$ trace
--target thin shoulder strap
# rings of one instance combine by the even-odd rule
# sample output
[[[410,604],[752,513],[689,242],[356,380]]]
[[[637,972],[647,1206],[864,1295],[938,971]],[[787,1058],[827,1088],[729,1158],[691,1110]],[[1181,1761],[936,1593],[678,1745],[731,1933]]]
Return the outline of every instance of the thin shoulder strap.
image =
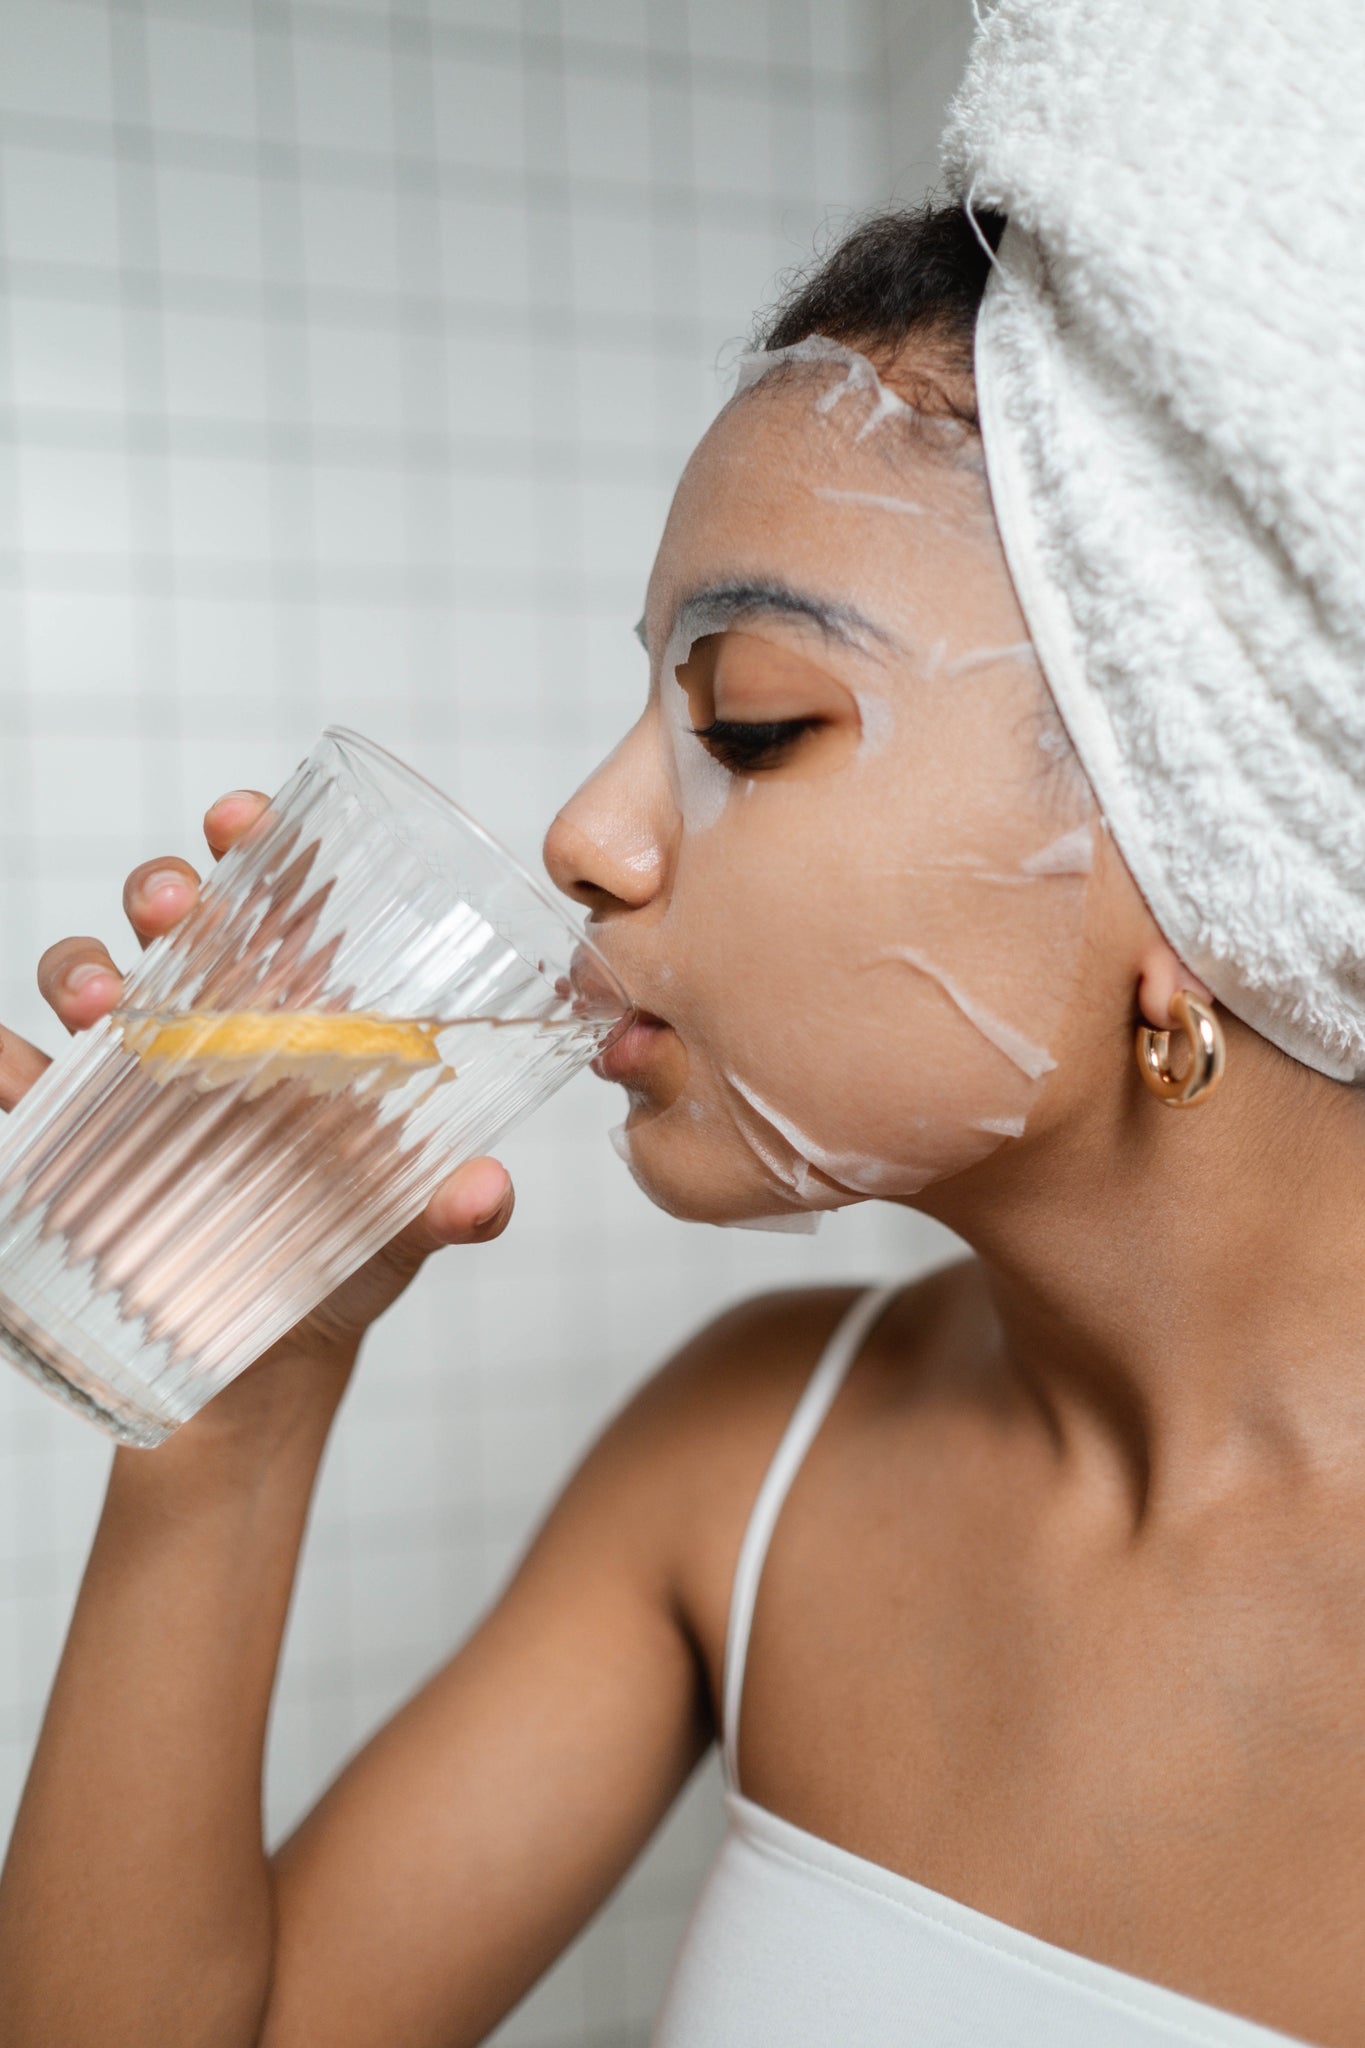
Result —
[[[738,1750],[739,1716],[748,1643],[759,1581],[775,1524],[790,1486],[843,1381],[872,1326],[905,1283],[899,1282],[862,1293],[837,1324],[797,1403],[757,1493],[741,1545],[733,1583],[728,1620],[722,1692],[722,1761],[725,1780],[731,1790],[738,1790]]]

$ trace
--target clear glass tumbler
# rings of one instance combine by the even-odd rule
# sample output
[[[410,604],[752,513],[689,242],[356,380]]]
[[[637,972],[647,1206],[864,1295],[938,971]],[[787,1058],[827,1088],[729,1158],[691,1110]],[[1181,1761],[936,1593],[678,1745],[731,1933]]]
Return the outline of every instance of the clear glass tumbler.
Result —
[[[331,727],[250,831],[215,868],[193,913],[144,953],[114,1013],[77,1038],[0,1129],[0,1352],[121,1441],[147,1447],[164,1439],[414,1217],[455,1164],[484,1152],[610,1042],[630,1013],[627,995],[571,914],[468,816],[385,750],[346,730]]]

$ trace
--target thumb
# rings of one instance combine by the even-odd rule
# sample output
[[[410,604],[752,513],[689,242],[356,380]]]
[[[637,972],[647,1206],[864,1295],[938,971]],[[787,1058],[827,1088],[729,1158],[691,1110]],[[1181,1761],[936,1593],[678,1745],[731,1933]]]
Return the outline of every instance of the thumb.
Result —
[[[466,1162],[436,1190],[424,1211],[387,1248],[399,1263],[420,1264],[431,1252],[448,1245],[486,1242],[502,1233],[510,1219],[514,1199],[511,1181],[505,1169],[493,1159],[481,1158]]]
[[[13,1109],[51,1064],[49,1057],[20,1036],[0,1026],[0,1109],[7,1112]]]

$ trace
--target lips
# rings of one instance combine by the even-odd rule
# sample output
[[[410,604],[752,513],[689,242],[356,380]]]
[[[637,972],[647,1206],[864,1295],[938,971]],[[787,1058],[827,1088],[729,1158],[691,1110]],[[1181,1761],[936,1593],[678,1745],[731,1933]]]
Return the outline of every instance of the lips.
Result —
[[[667,1023],[647,1012],[637,1011],[627,1026],[591,1064],[594,1072],[607,1081],[625,1081],[641,1072],[651,1061],[670,1029]]]

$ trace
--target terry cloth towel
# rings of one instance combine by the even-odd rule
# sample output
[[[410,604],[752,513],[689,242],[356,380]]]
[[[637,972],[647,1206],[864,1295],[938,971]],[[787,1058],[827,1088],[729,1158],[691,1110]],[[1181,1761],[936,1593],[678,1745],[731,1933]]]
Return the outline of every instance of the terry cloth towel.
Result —
[[[1365,1080],[1365,3],[1360,0],[1002,0],[983,18],[944,137],[944,173],[959,198],[1010,219],[979,317],[976,354],[983,442],[1003,543],[1046,676],[1120,848],[1165,937],[1225,1006],[1296,1058],[1340,1080]]]

